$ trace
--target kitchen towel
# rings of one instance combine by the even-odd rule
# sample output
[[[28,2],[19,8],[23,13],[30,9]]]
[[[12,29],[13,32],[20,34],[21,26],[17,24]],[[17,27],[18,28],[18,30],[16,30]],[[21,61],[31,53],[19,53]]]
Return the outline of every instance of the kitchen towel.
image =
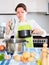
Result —
[[[35,61],[33,62],[24,63],[20,61],[18,62],[16,62],[12,57],[10,60],[6,60],[0,61],[0,65],[37,65],[37,63]],[[24,49],[29,51],[27,52],[32,52],[32,51],[37,53],[38,56],[37,59],[39,58],[41,51],[41,49],[39,48],[29,48],[31,49],[27,48],[29,49],[26,48]]]

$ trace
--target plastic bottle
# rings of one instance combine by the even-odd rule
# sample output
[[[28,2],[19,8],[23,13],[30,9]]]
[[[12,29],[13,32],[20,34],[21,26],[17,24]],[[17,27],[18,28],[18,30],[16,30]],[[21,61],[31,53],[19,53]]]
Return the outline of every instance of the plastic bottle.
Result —
[[[42,55],[41,59],[42,61],[42,65],[47,65],[47,49],[48,51],[47,46],[48,46],[46,42],[45,44],[44,42],[42,50]]]

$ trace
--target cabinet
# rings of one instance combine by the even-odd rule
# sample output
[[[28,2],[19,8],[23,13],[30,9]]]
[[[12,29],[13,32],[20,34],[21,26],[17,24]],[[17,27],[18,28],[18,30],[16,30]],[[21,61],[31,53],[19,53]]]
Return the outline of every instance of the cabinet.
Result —
[[[15,7],[16,7],[18,3],[24,3],[27,7],[28,12],[47,12],[47,0],[0,0],[0,13],[15,13]]]
[[[37,0],[14,0],[14,9],[15,7],[18,3],[24,3],[27,7],[27,11],[30,12],[36,12],[37,8],[36,4],[37,6],[36,2],[37,4]]]
[[[48,4],[47,5],[48,9],[47,10],[47,14],[49,14],[49,0],[48,0]]]
[[[13,13],[13,0],[0,0],[0,13]]]
[[[28,12],[47,12],[47,0],[14,0],[14,9],[18,3],[23,3],[27,6]]]
[[[37,0],[37,11],[40,12],[47,12],[47,0]]]

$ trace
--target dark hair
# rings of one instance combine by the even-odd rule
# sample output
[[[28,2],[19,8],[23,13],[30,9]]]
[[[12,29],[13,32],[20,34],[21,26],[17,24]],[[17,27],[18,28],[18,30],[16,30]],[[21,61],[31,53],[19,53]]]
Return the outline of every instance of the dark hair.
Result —
[[[22,7],[26,12],[27,10],[26,5],[22,3],[20,3],[16,6],[15,11],[17,11],[17,8]]]

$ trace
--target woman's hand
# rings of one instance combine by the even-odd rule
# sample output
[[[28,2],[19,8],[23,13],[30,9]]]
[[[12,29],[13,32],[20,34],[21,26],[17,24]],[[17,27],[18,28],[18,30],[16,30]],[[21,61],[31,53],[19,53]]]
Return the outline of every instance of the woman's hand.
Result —
[[[44,32],[40,29],[37,28],[33,30],[33,34],[43,34]]]
[[[6,25],[6,29],[5,33],[8,35],[10,31],[11,23],[9,20]]]

